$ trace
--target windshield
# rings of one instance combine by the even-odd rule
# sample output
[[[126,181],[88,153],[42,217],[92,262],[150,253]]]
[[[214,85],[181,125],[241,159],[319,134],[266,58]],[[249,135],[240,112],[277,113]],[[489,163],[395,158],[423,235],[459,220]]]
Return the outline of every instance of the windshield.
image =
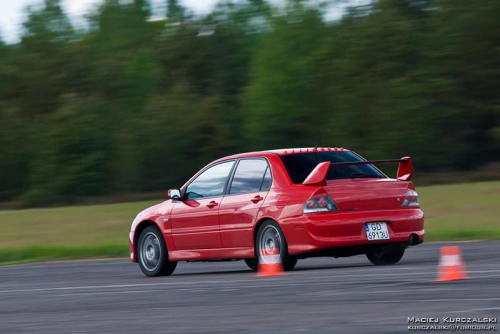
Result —
[[[296,184],[302,183],[316,166],[322,162],[329,161],[333,163],[363,161],[367,161],[351,151],[344,151],[342,152],[317,152],[287,155],[280,156],[286,168],[293,183]],[[328,180],[355,178],[385,178],[387,177],[371,165],[353,165],[355,166],[331,167],[328,172],[327,179]]]

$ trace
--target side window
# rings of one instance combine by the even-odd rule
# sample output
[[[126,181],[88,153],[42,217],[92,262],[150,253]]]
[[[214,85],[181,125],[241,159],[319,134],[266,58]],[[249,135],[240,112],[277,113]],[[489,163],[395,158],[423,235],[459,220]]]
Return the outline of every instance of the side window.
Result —
[[[256,192],[260,191],[264,176],[265,173],[268,167],[268,165],[266,161],[262,159],[244,159],[240,160],[235,172],[230,189],[229,194],[236,194]]]
[[[266,191],[270,190],[272,183],[272,178],[270,168],[268,167],[264,176],[261,187],[261,191]]]
[[[234,162],[235,161],[230,161],[221,163],[209,168],[197,177],[187,188],[186,194],[188,199],[193,199],[207,197],[219,196],[223,195],[225,185]]]

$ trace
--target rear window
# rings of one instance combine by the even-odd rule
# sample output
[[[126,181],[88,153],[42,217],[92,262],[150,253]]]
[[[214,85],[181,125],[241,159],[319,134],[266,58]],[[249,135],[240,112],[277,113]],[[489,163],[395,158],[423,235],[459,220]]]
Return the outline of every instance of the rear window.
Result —
[[[280,156],[286,168],[293,183],[298,184],[303,182],[311,172],[319,163],[327,161],[334,163],[365,161],[367,161],[351,151],[346,152],[317,152],[287,155]],[[371,165],[353,165],[355,166],[331,167],[328,172],[327,179],[328,180],[355,178],[383,178],[387,177]]]

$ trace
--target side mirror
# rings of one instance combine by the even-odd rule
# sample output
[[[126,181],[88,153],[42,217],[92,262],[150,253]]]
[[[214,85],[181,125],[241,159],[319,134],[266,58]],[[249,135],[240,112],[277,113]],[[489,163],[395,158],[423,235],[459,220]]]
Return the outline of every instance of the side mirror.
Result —
[[[175,199],[179,200],[181,198],[181,194],[179,189],[171,189],[169,190],[168,191],[168,198],[171,199]]]

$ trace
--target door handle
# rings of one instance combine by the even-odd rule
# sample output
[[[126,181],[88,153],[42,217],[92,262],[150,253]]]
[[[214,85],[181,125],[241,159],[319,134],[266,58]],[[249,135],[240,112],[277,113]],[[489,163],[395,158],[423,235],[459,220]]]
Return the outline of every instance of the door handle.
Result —
[[[211,201],[208,205],[207,203],[207,207],[212,208],[218,205],[218,203],[214,201]]]
[[[263,200],[264,198],[259,195],[255,196],[251,201],[254,203],[258,203],[258,202]]]

